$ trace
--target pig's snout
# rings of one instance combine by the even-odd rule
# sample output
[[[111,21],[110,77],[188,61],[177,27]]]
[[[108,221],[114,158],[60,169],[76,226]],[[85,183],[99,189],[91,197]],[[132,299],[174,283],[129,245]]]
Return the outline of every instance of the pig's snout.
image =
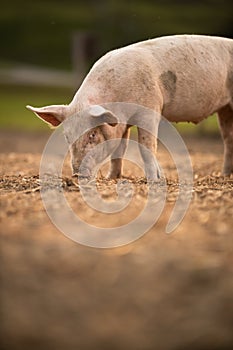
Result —
[[[87,168],[83,169],[77,168],[73,168],[73,176],[76,176],[88,178],[91,177],[92,173],[91,173],[90,169]]]
[[[76,161],[72,162],[73,175],[87,177],[91,177],[96,164],[95,165],[95,160],[91,157],[89,156],[84,158],[82,162],[78,164]]]

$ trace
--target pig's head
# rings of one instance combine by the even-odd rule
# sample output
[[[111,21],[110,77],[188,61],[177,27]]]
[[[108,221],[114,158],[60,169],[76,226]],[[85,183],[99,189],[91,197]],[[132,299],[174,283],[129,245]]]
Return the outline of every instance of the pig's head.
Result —
[[[84,133],[80,133],[78,122],[73,128],[72,121],[64,124],[64,131],[65,137],[70,147],[71,159],[73,174],[79,174],[83,176],[91,176],[95,168],[95,166],[108,157],[119,145],[126,128],[126,124],[118,124],[118,119],[112,112],[99,105],[89,107],[91,108],[81,116],[86,119],[79,124],[87,123],[87,126],[92,125],[93,127],[85,128],[89,130]],[[38,108],[27,106],[28,109],[32,111],[41,119],[53,127],[56,127],[69,117],[69,113],[68,106],[53,106]],[[76,137],[80,135],[81,135],[77,140]]]

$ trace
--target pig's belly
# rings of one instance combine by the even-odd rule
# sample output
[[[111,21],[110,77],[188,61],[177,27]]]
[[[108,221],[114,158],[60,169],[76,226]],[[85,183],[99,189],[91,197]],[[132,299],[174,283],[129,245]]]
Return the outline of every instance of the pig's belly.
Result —
[[[190,108],[190,106],[186,107],[185,105],[181,110],[178,105],[176,109],[175,106],[171,107],[172,106],[164,106],[162,113],[162,116],[166,118],[168,120],[172,122],[178,122],[187,121],[195,123],[197,123],[209,116],[215,112],[215,110],[210,109]]]
[[[211,115],[227,104],[228,102],[227,98],[219,96],[214,98],[212,98],[203,94],[201,97],[197,98],[194,97],[188,98],[185,96],[164,104],[162,111],[162,116],[166,118],[167,120],[176,122],[189,121],[195,123],[197,123]]]

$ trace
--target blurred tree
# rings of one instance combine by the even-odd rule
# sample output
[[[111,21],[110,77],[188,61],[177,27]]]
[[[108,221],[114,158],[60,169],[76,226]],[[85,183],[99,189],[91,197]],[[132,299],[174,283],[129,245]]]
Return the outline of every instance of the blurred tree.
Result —
[[[0,19],[1,61],[17,61],[62,68],[71,68],[71,41],[74,32],[85,31],[93,33],[98,39],[98,49],[90,60],[89,65],[99,56],[110,49],[141,40],[163,35],[182,33],[200,33],[232,37],[232,0],[187,0],[130,0],[126,1],[122,0],[84,0],[36,0],[31,2],[24,0],[12,0],[1,5]]]

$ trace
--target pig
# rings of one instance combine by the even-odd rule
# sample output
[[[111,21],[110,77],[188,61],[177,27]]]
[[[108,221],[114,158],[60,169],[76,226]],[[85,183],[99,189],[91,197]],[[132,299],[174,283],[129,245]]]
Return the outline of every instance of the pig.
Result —
[[[142,127],[138,127],[138,141],[147,177],[155,181],[160,177],[158,166],[152,155],[156,154],[157,146],[156,131],[162,116],[171,122],[180,122],[185,121],[197,123],[216,112],[218,113],[219,124],[224,144],[224,152],[223,175],[229,175],[233,173],[233,39],[201,35],[172,35],[139,42],[108,52],[95,63],[81,85],[70,104],[66,105],[55,105],[38,108],[28,106],[26,107],[51,126],[55,127],[71,116],[89,108],[88,118],[98,118],[104,123],[89,131],[71,146],[71,153],[73,173],[79,173],[80,164],[84,156],[99,143],[116,138],[120,140],[115,148],[110,147],[105,156],[111,155],[111,167],[108,177],[115,179],[122,176],[122,159],[126,150],[131,125],[127,121],[123,124],[118,122],[118,117],[115,112],[105,107],[105,103],[131,103],[138,106],[140,115],[140,105],[155,112],[155,132],[151,133]],[[91,174],[94,162],[86,171],[87,176]],[[151,152],[144,152],[147,148]]]

